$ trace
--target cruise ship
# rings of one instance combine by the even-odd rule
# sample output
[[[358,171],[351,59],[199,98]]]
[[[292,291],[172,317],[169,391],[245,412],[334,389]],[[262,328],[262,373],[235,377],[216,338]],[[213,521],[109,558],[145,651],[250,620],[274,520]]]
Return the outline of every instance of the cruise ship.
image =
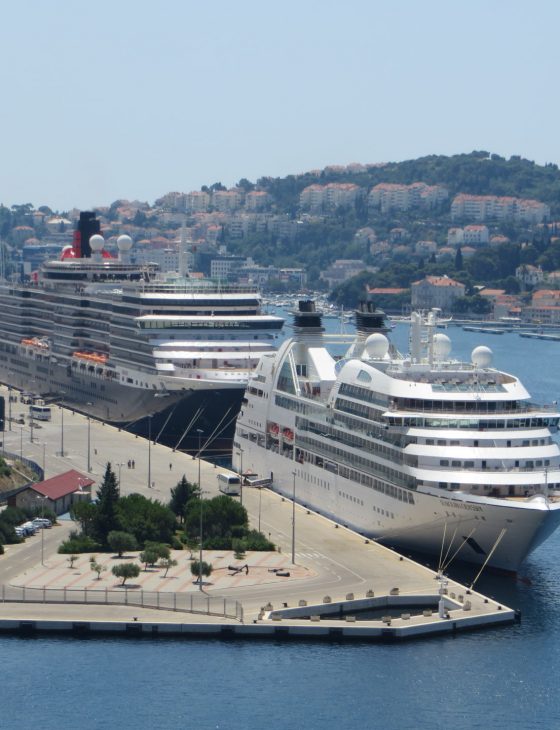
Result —
[[[256,288],[221,284],[211,280],[159,274],[157,265],[132,263],[132,239],[124,234],[117,239],[118,257],[108,254],[95,213],[82,212],[72,244],[65,247],[59,260],[47,261],[29,283],[0,283],[0,381],[13,386],[180,449],[198,448],[199,439],[207,457],[231,447],[235,421],[250,373],[255,369],[261,355],[275,350],[284,319],[262,313],[260,296]]]
[[[356,336],[343,358],[335,358],[313,302],[301,302],[295,315],[293,338],[282,344],[276,353],[265,353],[251,377],[236,427],[233,454],[235,470],[270,479],[273,489],[359,533],[396,548],[439,556],[440,568],[455,559],[515,573],[524,559],[555,530],[560,521],[560,450],[552,437],[560,417],[557,406],[535,405],[521,382],[514,376],[493,368],[491,350],[481,345],[473,350],[470,363],[451,359],[451,341],[445,334],[437,332],[437,312],[411,315],[409,355],[401,355],[389,341],[384,314],[365,302],[356,313]]]

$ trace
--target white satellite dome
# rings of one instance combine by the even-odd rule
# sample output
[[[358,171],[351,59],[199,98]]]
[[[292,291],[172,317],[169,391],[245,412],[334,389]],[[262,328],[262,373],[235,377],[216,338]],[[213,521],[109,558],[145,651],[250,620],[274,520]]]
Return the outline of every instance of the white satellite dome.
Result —
[[[475,366],[483,368],[488,367],[491,365],[493,357],[493,352],[489,347],[485,346],[479,346],[474,348],[471,354],[471,361]]]
[[[365,350],[369,359],[383,359],[387,355],[389,348],[389,342],[386,336],[380,333],[375,333],[370,335],[369,335],[365,342]]]
[[[450,338],[446,335],[442,333],[436,333],[433,338],[433,351],[435,359],[439,361],[444,361],[448,359],[452,346]]]
[[[89,240],[89,243],[92,251],[97,252],[101,251],[103,249],[105,242],[103,237],[98,234],[92,235]]]
[[[118,237],[117,242],[117,246],[120,251],[128,251],[133,247],[133,242],[130,236],[123,234]]]

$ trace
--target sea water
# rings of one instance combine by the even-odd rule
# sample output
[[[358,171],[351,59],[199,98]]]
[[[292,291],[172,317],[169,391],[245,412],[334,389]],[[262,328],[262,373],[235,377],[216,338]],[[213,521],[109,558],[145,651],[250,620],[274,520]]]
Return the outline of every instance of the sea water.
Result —
[[[394,645],[221,640],[30,638],[0,637],[0,727],[49,730],[114,728],[124,730],[191,728],[201,730],[257,728],[263,730],[287,728],[379,728],[385,730],[415,728],[478,728],[560,728],[560,532],[556,534],[527,559],[517,579],[483,574],[476,588],[521,611],[521,622],[512,626]],[[496,336],[468,333],[452,326],[446,332],[453,342],[453,355],[466,359],[477,344],[491,346],[496,367],[520,376],[537,402],[551,402],[560,396],[559,370],[560,342],[528,341],[513,333]],[[398,326],[391,336],[400,349],[406,350],[406,327]],[[477,569],[455,566],[454,575],[466,581],[472,580]]]

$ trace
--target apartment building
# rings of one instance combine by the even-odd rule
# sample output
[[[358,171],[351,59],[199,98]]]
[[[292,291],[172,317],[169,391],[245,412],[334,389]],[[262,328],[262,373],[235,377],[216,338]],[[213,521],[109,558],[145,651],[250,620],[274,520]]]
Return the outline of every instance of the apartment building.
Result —
[[[534,224],[541,223],[550,217],[550,209],[548,205],[535,200],[517,198],[505,196],[488,196],[459,193],[453,200],[451,206],[451,220],[464,219],[469,219],[481,222],[492,219],[501,220],[509,220]]]
[[[416,182],[410,185],[387,183],[380,183],[372,188],[368,196],[368,206],[372,208],[380,208],[382,213],[397,210],[404,211],[414,207],[433,207],[447,199],[448,195],[447,189],[440,185],[431,186],[421,182]]]

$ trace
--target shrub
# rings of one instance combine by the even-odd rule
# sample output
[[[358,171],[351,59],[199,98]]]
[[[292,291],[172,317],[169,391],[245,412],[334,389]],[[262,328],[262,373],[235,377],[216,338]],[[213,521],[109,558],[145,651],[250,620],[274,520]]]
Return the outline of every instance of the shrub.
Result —
[[[232,539],[232,548],[234,551],[236,559],[241,560],[245,558],[245,545],[243,540],[236,538]]]
[[[63,554],[69,554],[93,552],[99,551],[101,549],[101,545],[88,536],[82,535],[77,535],[73,533],[70,538],[62,543],[58,549],[58,553]]]
[[[135,550],[137,546],[137,543],[134,535],[123,531],[110,531],[107,537],[107,541],[110,548],[118,553],[119,559],[125,551]]]
[[[172,538],[171,542],[171,546],[173,550],[182,550],[184,549],[184,545],[179,536],[175,535]]]
[[[1,514],[1,521],[9,525],[15,526],[27,521],[28,517],[26,511],[20,508],[14,507],[7,507]]]
[[[244,539],[245,549],[252,551],[274,551],[275,547],[274,543],[267,539],[264,534],[255,530],[249,530]]]

